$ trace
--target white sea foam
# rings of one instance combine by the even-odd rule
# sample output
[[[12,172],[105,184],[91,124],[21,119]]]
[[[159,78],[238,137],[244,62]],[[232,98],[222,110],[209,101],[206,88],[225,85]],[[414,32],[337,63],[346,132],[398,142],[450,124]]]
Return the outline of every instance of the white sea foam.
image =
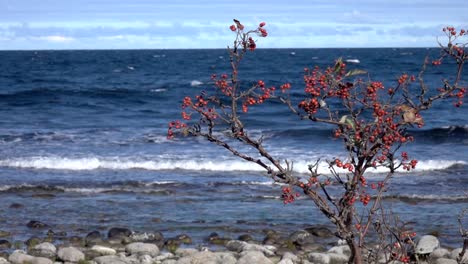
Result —
[[[345,61],[349,63],[353,63],[357,64],[361,62],[360,61],[359,59],[346,59]]]
[[[193,86],[199,86],[203,84],[203,82],[196,80],[192,80],[194,81],[191,81],[190,85]]]
[[[190,170],[197,171],[201,170],[214,171],[264,171],[264,169],[257,164],[238,160],[231,160],[201,159],[197,160],[185,159],[166,158],[156,157],[152,159],[114,157],[114,158],[95,157],[75,158],[71,158],[52,156],[13,158],[0,160],[0,166],[5,167],[40,169],[65,170],[94,170],[98,169],[119,170],[141,169],[158,171],[161,170]],[[413,171],[422,171],[443,170],[458,164],[466,164],[466,161],[448,160],[424,160],[418,162],[416,169]],[[314,162],[302,160],[294,162],[294,171],[301,173],[308,173],[308,165]],[[327,162],[320,162],[318,166],[318,172],[324,174],[330,173]],[[376,173],[386,172],[385,168],[379,168],[369,171]]]

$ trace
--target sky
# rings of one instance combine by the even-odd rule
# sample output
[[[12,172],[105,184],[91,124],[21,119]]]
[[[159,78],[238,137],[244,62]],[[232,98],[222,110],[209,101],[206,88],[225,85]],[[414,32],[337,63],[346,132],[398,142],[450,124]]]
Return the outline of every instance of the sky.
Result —
[[[229,29],[233,18],[240,20],[247,28],[256,28],[260,22],[264,21],[269,34],[267,38],[259,40],[258,48],[317,48],[340,47],[432,47],[437,45],[437,36],[441,36],[441,28],[448,25],[468,29],[468,2],[464,0],[443,1],[439,0],[395,0],[391,1],[369,0],[275,0],[268,1],[258,0],[238,0],[234,1],[216,0],[51,0],[0,0],[0,50],[77,49],[179,49],[202,48],[224,48],[232,43],[234,35]]]

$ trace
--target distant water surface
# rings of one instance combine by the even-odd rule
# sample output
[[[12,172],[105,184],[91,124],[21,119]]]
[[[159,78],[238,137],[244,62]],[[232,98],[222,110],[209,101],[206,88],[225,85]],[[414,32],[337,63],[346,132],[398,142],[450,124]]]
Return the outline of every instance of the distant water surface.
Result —
[[[305,199],[284,207],[280,199],[280,186],[271,183],[258,166],[240,161],[221,148],[196,139],[166,140],[167,122],[180,118],[180,103],[183,96],[211,89],[210,74],[228,72],[228,56],[225,50],[114,50],[106,51],[0,51],[0,198],[2,202],[0,229],[12,232],[15,239],[23,239],[35,234],[43,234],[44,230],[28,230],[25,223],[34,219],[47,223],[54,229],[82,234],[94,230],[105,230],[114,226],[123,226],[142,231],[161,231],[168,236],[185,232],[199,241],[211,232],[234,236],[248,231],[260,236],[259,230],[270,228],[285,231],[293,231],[310,224],[327,224],[327,220]],[[424,129],[413,131],[416,141],[405,149],[420,161],[415,172],[397,174],[386,197],[389,206],[421,233],[440,230],[443,242],[455,246],[460,244],[456,216],[468,203],[468,118],[466,107],[455,109],[451,104],[439,104],[424,116],[428,124]],[[303,68],[317,65],[325,67],[339,57],[350,60],[349,67],[368,70],[372,77],[388,84],[403,72],[417,74],[426,55],[437,55],[436,49],[268,49],[250,53],[240,72],[243,82],[248,85],[262,78],[268,86],[291,82],[293,89],[293,99],[297,101],[304,87],[302,80]],[[319,158],[344,157],[345,153],[338,141],[331,139],[331,129],[298,120],[280,104],[268,104],[262,111],[254,109],[246,122],[252,134],[264,135],[267,149],[279,157],[292,159],[298,173],[307,172],[307,165]],[[428,71],[425,78],[430,85],[439,87],[442,77],[451,70],[447,64]],[[12,203],[23,204],[22,208],[9,208]],[[375,172],[370,180],[378,180],[381,175]]]

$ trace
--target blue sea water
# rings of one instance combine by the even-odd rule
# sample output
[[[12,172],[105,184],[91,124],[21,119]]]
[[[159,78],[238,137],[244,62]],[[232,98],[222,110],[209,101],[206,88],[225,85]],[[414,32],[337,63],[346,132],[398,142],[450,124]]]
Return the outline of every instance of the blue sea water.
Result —
[[[280,199],[281,187],[271,183],[258,166],[240,161],[221,148],[198,139],[180,137],[172,141],[166,139],[168,121],[180,118],[180,104],[183,97],[212,89],[209,76],[228,72],[229,61],[226,50],[91,50],[87,51],[0,51],[0,185],[1,213],[0,230],[10,231],[15,239],[23,239],[33,235],[44,235],[45,230],[29,230],[25,224],[30,220],[41,220],[52,228],[78,234],[120,226],[142,231],[161,231],[167,236],[186,232],[198,241],[211,232],[232,236],[249,232],[259,236],[262,229],[271,228],[287,232],[311,225],[328,224],[326,220],[306,198],[285,207]],[[468,118],[466,105],[458,109],[447,103],[435,105],[434,109],[424,115],[427,124],[423,129],[411,131],[416,141],[404,148],[419,161],[417,170],[410,173],[397,173],[384,200],[405,221],[412,222],[412,228],[421,233],[439,230],[444,243],[456,246],[461,240],[458,234],[457,215],[466,206],[468,186]],[[246,86],[262,78],[268,86],[291,82],[293,99],[299,99],[304,87],[302,80],[303,68],[318,65],[324,68],[339,57],[350,60],[349,66],[369,71],[371,77],[390,85],[402,72],[418,74],[425,56],[438,54],[436,49],[261,49],[247,56],[239,74]],[[277,157],[291,159],[298,173],[307,172],[307,165],[319,158],[344,157],[345,153],[338,141],[333,140],[330,128],[299,120],[282,105],[271,103],[260,109],[253,109],[246,123],[251,132],[265,137],[266,148]],[[442,78],[454,72],[453,65],[443,65],[426,71],[425,79],[431,87],[440,87]],[[374,173],[369,180],[381,179],[382,175]],[[9,208],[12,203],[23,204],[22,208]]]

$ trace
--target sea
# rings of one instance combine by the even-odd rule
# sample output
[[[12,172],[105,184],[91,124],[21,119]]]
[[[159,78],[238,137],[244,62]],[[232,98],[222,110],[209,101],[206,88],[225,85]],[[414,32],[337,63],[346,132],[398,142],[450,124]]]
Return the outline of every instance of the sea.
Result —
[[[195,50],[96,50],[0,51],[0,230],[10,232],[10,240],[24,240],[32,236],[43,237],[49,229],[82,236],[94,230],[105,232],[112,227],[126,227],[139,232],[162,232],[166,238],[182,233],[191,236],[195,243],[204,243],[204,238],[213,232],[232,238],[247,233],[261,240],[264,230],[271,229],[287,233],[311,226],[333,227],[308,199],[301,197],[294,203],[285,205],[281,199],[281,185],[273,183],[259,166],[234,157],[223,148],[199,138],[178,136],[173,140],[167,140],[168,122],[180,118],[182,97],[214,91],[210,75],[229,73],[229,55],[225,49]],[[437,234],[445,246],[462,246],[457,217],[468,205],[468,106],[454,107],[451,100],[436,105],[423,115],[427,125],[409,130],[416,140],[401,149],[420,162],[414,171],[396,173],[384,195],[385,206],[409,228],[420,234]],[[259,49],[246,55],[239,72],[242,86],[247,87],[262,79],[268,87],[291,83],[291,100],[297,101],[304,97],[303,73],[305,67],[328,66],[341,56],[349,68],[367,71],[365,78],[381,81],[390,87],[402,73],[418,75],[426,56],[435,58],[439,51],[434,48],[393,48],[343,49]],[[245,119],[246,128],[253,135],[264,137],[265,148],[277,158],[292,161],[297,174],[306,176],[308,165],[320,159],[319,171],[328,174],[324,160],[347,157],[341,142],[333,138],[332,128],[299,119],[280,103],[268,102],[260,107],[252,107]],[[428,66],[424,79],[431,89],[441,88],[444,78],[453,78],[457,70],[454,64],[444,63],[437,67]],[[48,229],[31,229],[26,225],[32,219],[48,224]],[[383,179],[382,171],[374,171],[367,176],[369,184]],[[462,76],[466,86],[468,76],[465,70]],[[332,193],[336,193],[336,187],[331,186]]]

